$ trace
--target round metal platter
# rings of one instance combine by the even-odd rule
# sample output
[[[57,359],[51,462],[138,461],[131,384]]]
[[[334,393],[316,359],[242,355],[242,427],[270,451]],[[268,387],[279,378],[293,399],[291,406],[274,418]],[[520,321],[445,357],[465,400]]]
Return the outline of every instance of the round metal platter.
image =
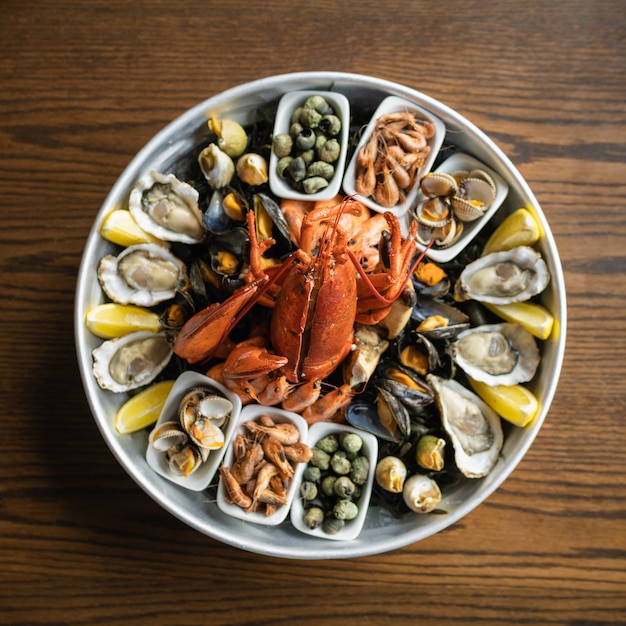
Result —
[[[494,492],[519,463],[533,442],[549,410],[559,378],[565,346],[566,312],[565,290],[560,260],[548,223],[529,186],[503,152],[479,129],[458,113],[424,94],[399,84],[367,76],[332,72],[306,72],[265,78],[236,87],[206,100],[186,112],[157,134],[133,159],[112,188],[97,216],[87,241],[77,283],[75,314],[75,336],[79,366],[86,394],[97,425],[105,441],[121,465],[145,492],[170,513],[205,535],[244,550],[279,557],[301,559],[329,559],[365,556],[394,550],[426,538],[457,522]],[[448,512],[444,515],[407,514],[397,519],[380,507],[370,507],[362,530],[357,538],[345,542],[326,540],[301,533],[287,520],[277,526],[263,526],[236,519],[224,513],[201,492],[190,491],[167,480],[153,471],[146,461],[147,432],[119,435],[113,427],[115,415],[124,398],[100,388],[92,374],[92,351],[101,341],[86,329],[84,319],[89,308],[105,300],[96,276],[99,259],[116,248],[99,236],[99,228],[106,215],[114,208],[124,205],[135,182],[148,170],[165,171],[184,154],[206,141],[208,116],[229,117],[245,125],[257,121],[260,111],[271,110],[283,95],[294,90],[328,90],[343,94],[366,120],[386,97],[395,96],[408,100],[436,116],[445,126],[447,140],[485,164],[505,180],[509,187],[508,197],[492,219],[497,223],[518,207],[530,207],[542,226],[542,237],[535,246],[545,259],[551,274],[551,282],[540,298],[555,317],[555,327],[549,339],[542,343],[542,359],[538,372],[529,387],[541,403],[540,414],[529,428],[517,428],[505,424],[505,442],[498,464],[486,478],[464,481],[445,493],[440,507]]]

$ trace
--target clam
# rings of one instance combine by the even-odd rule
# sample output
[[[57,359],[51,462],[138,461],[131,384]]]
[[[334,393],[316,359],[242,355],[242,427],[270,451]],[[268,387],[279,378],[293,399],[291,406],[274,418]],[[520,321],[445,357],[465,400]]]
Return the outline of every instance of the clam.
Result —
[[[442,227],[451,221],[452,211],[450,204],[446,199],[438,197],[434,197],[426,199],[417,206],[415,210],[415,218],[422,225],[432,229]]]
[[[171,335],[165,331],[156,333],[149,331],[137,331],[124,336],[109,340],[104,342],[93,351],[93,373],[100,387],[115,392],[129,391],[148,384],[156,378],[170,361],[172,354]]]
[[[181,447],[187,443],[189,439],[188,435],[182,428],[178,422],[171,421],[167,421],[154,428],[149,437],[149,442],[155,450],[162,452],[166,452],[171,449]]]
[[[519,246],[509,250],[485,255],[468,264],[461,274],[455,286],[455,297],[459,300],[471,299],[492,304],[503,304],[525,301],[542,292],[549,283],[550,275],[547,266],[538,252],[528,246]]]
[[[101,260],[98,269],[98,278],[106,294],[115,302],[122,304],[133,304],[141,306],[151,306],[174,297],[186,280],[186,265],[165,247],[155,244],[138,244],[125,249],[118,256],[108,255]]]
[[[192,186],[177,179],[174,174],[164,175],[155,171],[151,171],[140,178],[130,194],[129,201],[129,210],[138,225],[146,232],[162,240],[194,244],[201,242],[206,234],[202,213],[198,205],[198,193]]]
[[[475,394],[454,380],[447,380],[434,375],[428,375],[427,380],[434,390],[443,428],[450,438],[454,451],[455,463],[463,475],[469,478],[477,478],[487,475],[493,468],[498,460],[503,443],[503,434],[500,417]]]
[[[455,196],[458,192],[458,181],[450,174],[442,172],[430,172],[423,177],[420,182],[420,189],[424,195],[430,198],[438,197],[445,198]]]
[[[205,461],[210,450],[222,448],[225,440],[222,428],[233,409],[233,405],[231,401],[208,388],[202,387],[195,387],[187,392],[179,404],[179,417],[180,423],[189,436],[192,442],[200,448]]]
[[[185,446],[173,447],[166,451],[166,459],[171,472],[176,475],[181,475],[187,477],[199,468],[203,462],[202,453],[198,448],[192,445],[183,445]]]
[[[468,177],[460,183],[458,193],[451,199],[451,203],[455,216],[460,220],[466,222],[470,222],[480,218],[489,208],[493,202],[496,196],[495,184],[483,178],[472,178]]]
[[[453,358],[459,367],[471,378],[491,386],[500,385],[508,386],[530,381],[534,376],[540,361],[540,354],[534,337],[519,324],[511,323],[484,325],[466,330],[458,336],[452,347]]]

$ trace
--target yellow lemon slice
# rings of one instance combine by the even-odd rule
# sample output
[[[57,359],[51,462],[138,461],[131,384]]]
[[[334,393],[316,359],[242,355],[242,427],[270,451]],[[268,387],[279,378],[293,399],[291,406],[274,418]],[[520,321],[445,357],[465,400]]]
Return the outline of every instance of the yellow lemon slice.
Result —
[[[483,255],[494,252],[507,250],[521,245],[532,246],[541,237],[541,228],[538,222],[533,216],[530,211],[524,208],[520,208],[507,217],[496,229],[487,242],[483,250]]]
[[[148,330],[154,332],[161,330],[161,326],[158,314],[148,309],[131,305],[124,305],[113,303],[105,303],[87,310],[85,322],[88,330],[96,336],[106,339],[122,336],[138,330]]]
[[[543,340],[547,339],[552,332],[554,324],[554,316],[543,306],[539,304],[530,302],[520,302],[501,305],[488,303],[484,303],[487,308],[495,314],[507,321],[521,324],[527,330],[536,337]]]
[[[104,220],[99,230],[99,234],[108,241],[126,247],[137,244],[152,243],[157,243],[163,245],[163,241],[143,231],[137,224],[128,210],[120,209],[115,209]]]
[[[532,423],[540,409],[540,404],[537,398],[525,387],[521,385],[507,386],[500,385],[491,387],[481,382],[469,378],[469,383],[473,389],[483,400],[489,406],[504,419],[519,427],[525,427]]]
[[[138,431],[156,422],[162,410],[164,404],[173,386],[175,381],[169,380],[157,383],[143,390],[128,400],[121,406],[116,415],[114,423],[116,431],[121,434],[125,434]]]

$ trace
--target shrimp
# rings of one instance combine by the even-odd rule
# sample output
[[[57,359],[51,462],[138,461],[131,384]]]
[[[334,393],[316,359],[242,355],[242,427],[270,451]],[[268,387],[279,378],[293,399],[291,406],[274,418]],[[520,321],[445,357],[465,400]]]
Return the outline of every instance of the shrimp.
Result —
[[[282,408],[288,411],[299,413],[305,408],[317,400],[321,391],[321,379],[314,379],[299,386],[290,392],[282,402]]]
[[[232,503],[242,508],[247,509],[253,504],[252,498],[245,494],[240,485],[226,466],[222,465],[220,468],[220,473],[226,493],[227,500]]]
[[[256,443],[250,447],[250,448],[242,459],[233,465],[231,472],[240,485],[244,485],[250,481],[253,477],[257,466],[263,460],[264,456],[263,448],[260,443]]]
[[[281,403],[287,396],[292,387],[292,386],[284,375],[277,377],[269,373],[268,377],[268,381],[263,390],[257,394],[257,402],[262,405],[269,406],[273,406]]]
[[[294,471],[287,458],[286,458],[283,445],[277,440],[271,437],[266,437],[263,441],[262,446],[266,458],[277,467],[282,475],[289,478],[293,476]]]
[[[253,421],[245,422],[245,426],[253,435],[261,435],[270,436],[276,439],[281,443],[285,445],[289,445],[296,443],[300,440],[300,432],[296,425],[291,423],[282,423],[271,426],[265,426]]]
[[[259,501],[260,495],[269,488],[271,478],[279,473],[279,469],[275,464],[267,462],[260,470],[257,475],[253,498],[254,501]]]
[[[294,463],[307,462],[312,458],[312,453],[311,449],[307,444],[301,443],[297,443],[289,446],[284,446],[284,453],[287,459]]]
[[[302,416],[309,425],[322,421],[327,421],[334,416],[337,411],[348,404],[356,393],[351,388],[349,384],[344,384],[326,395],[314,405],[304,410]]]

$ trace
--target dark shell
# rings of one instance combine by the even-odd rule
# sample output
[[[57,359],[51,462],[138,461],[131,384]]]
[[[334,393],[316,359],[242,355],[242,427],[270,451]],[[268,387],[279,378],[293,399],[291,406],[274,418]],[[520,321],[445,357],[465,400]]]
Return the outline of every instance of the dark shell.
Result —
[[[428,330],[419,330],[419,334],[431,340],[442,340],[453,339],[461,332],[470,327],[469,317],[461,310],[440,300],[418,295],[416,303],[412,310],[411,321],[417,326],[422,322],[427,319],[434,316],[438,316],[447,320],[449,324]]]
[[[379,378],[374,381],[375,386],[384,388],[398,398],[407,409],[412,412],[419,412],[426,406],[434,402],[434,392],[426,382],[413,372],[399,365],[391,365],[388,369],[388,376],[384,378]],[[395,378],[392,371],[394,368],[403,375]],[[409,384],[404,384],[400,379],[407,376],[410,380]]]
[[[370,433],[383,440],[396,443],[402,440],[401,434],[397,430],[393,435],[382,425],[375,405],[363,399],[359,399],[351,402],[346,411],[346,419],[349,424]]]
[[[399,431],[400,435],[406,438],[410,435],[411,427],[411,421],[409,413],[407,409],[398,397],[397,397],[383,386],[376,386],[378,392],[377,401],[384,403],[394,420],[397,428],[395,432]]]
[[[217,189],[212,193],[203,217],[204,224],[211,233],[219,235],[231,230],[235,224],[228,216],[225,212],[223,207],[224,193],[224,189]]]
[[[437,348],[431,340],[419,333],[413,332],[405,332],[399,339],[397,343],[397,358],[399,363],[420,375],[423,375],[427,372],[422,372],[403,357],[403,352],[407,347],[411,347],[418,353],[424,355],[427,361],[427,371],[435,371],[439,365],[439,353]]]
[[[270,216],[274,224],[285,239],[289,240],[290,236],[289,227],[279,206],[270,196],[262,193],[257,193],[253,198],[253,204],[255,211],[258,209],[258,205],[261,204],[263,208]]]

